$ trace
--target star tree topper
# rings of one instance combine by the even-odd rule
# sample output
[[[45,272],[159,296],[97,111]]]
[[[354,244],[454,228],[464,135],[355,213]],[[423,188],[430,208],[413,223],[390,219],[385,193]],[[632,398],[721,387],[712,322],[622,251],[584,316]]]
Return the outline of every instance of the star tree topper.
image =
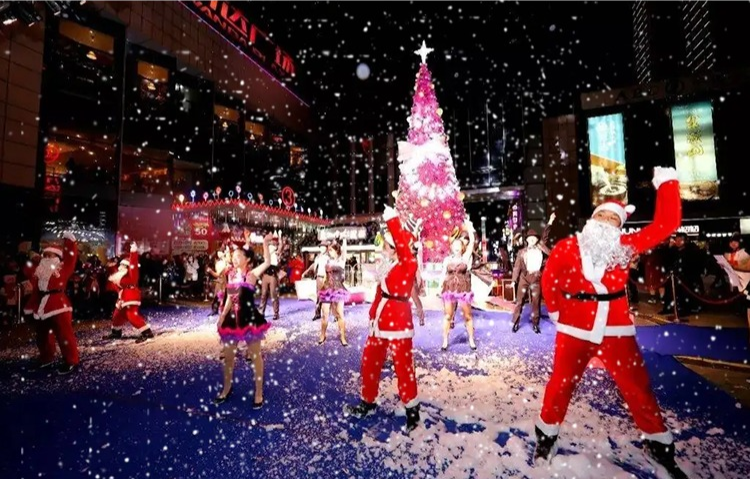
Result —
[[[422,45],[420,49],[415,51],[414,53],[421,57],[421,61],[422,63],[426,63],[426,59],[428,54],[434,51],[434,49],[426,47],[426,43],[423,39],[423,41]]]

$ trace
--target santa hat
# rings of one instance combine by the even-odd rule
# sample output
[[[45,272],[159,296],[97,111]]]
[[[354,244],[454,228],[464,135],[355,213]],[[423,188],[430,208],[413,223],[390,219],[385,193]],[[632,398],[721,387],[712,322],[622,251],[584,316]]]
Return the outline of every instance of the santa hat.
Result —
[[[55,254],[56,255],[61,259],[63,258],[63,252],[60,248],[56,247],[48,247],[43,250],[43,253]]]
[[[130,263],[128,259],[124,259],[118,264],[121,266],[125,266],[129,267],[130,265]]]
[[[620,220],[620,227],[624,224],[628,218],[635,210],[635,205],[626,205],[619,201],[606,201],[597,206],[593,212],[592,217],[601,211],[609,211],[617,214]]]

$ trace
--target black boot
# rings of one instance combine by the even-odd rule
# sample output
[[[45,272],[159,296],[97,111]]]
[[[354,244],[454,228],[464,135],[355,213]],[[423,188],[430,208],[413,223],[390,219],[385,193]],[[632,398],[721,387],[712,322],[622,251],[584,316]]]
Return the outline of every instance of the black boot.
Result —
[[[649,459],[665,469],[671,479],[688,479],[688,476],[680,469],[675,460],[675,448],[673,443],[668,445],[657,442],[658,441],[644,440],[644,449],[645,453]]]
[[[520,321],[517,321],[513,323],[512,332],[515,333],[519,331],[520,327]]]
[[[541,334],[540,326],[538,324],[534,324],[533,327],[533,331],[537,334]]]
[[[103,339],[108,340],[113,340],[122,339],[122,330],[116,329],[112,329],[109,335],[103,337]]]
[[[557,451],[557,435],[553,436],[548,436],[537,427],[535,427],[536,439],[536,446],[534,454],[534,462],[540,460],[548,462],[551,462]]]
[[[361,400],[359,404],[355,406],[349,405],[345,407],[345,414],[353,416],[359,419],[366,417],[374,413],[377,407],[377,405],[373,403],[369,403]]]
[[[138,339],[136,339],[136,343],[142,343],[149,339],[155,338],[154,337],[154,335],[150,328],[147,329],[143,331]]]
[[[409,408],[408,406],[406,409],[406,432],[409,433],[414,430],[419,426],[420,420],[420,406],[418,403],[416,406]]]

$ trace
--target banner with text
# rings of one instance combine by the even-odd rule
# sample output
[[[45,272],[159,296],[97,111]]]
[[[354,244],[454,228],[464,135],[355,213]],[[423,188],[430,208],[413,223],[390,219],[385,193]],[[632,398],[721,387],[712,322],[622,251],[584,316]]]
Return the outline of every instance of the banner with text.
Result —
[[[671,113],[674,143],[675,159],[682,199],[688,201],[697,201],[719,199],[718,181],[713,128],[712,107],[711,103],[707,101],[683,105],[676,105],[671,108]]]
[[[624,203],[628,203],[628,190],[626,168],[623,118],[621,113],[588,118],[588,136],[590,159],[591,189],[592,202],[594,206],[606,201],[620,201]]]

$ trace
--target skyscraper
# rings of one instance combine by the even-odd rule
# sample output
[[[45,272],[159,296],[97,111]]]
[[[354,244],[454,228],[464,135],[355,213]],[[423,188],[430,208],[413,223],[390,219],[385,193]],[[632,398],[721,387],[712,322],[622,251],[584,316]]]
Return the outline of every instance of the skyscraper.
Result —
[[[676,2],[661,2],[638,0],[632,5],[634,69],[639,83],[645,83],[683,76],[703,75],[713,71],[736,69],[750,66],[750,54],[745,47],[750,37],[745,20],[750,13],[750,5],[746,2],[710,2],[703,0]]]

